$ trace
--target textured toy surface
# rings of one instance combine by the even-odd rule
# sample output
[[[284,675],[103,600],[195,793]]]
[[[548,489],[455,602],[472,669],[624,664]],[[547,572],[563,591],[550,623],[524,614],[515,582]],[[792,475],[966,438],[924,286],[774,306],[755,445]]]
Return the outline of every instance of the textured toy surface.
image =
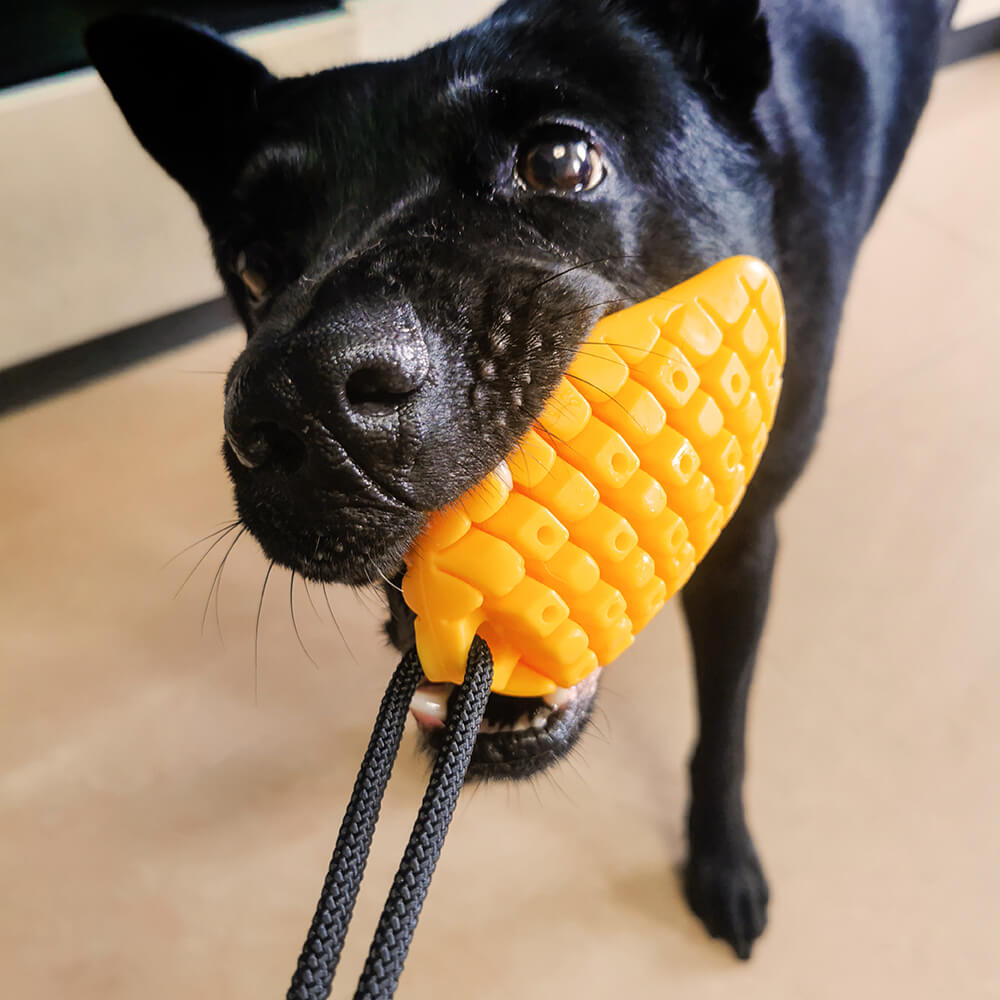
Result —
[[[636,634],[686,581],[734,512],[764,450],[780,390],[785,346],[784,311],[775,277],[762,261],[735,256],[652,299],[603,318],[588,337],[534,426],[507,459],[507,469],[492,473],[448,510],[435,513],[408,558],[402,593],[415,615],[416,644],[426,676],[433,682],[461,682],[472,637],[478,632],[489,644],[495,661],[493,691],[516,696],[542,695],[574,684],[627,649]]]

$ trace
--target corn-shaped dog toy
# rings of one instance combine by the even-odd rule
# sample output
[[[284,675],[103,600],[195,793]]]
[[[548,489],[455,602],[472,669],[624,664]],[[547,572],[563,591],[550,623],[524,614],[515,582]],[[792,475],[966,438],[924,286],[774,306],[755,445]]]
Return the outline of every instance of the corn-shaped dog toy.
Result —
[[[651,299],[602,319],[588,337],[535,425],[500,468],[467,493],[452,509],[434,514],[408,558],[402,593],[416,616],[416,645],[426,676],[433,682],[461,682],[474,634],[485,638],[494,656],[494,692],[534,697],[574,684],[627,649],[636,634],[686,581],[734,512],[761,457],[775,413],[785,350],[784,311],[775,277],[762,261],[736,256]]]

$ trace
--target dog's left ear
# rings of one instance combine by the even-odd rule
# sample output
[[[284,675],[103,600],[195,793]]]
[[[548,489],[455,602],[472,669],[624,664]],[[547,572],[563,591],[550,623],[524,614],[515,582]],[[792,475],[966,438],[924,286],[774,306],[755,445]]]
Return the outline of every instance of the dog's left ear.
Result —
[[[679,67],[690,83],[713,99],[728,116],[737,120],[749,119],[758,98],[770,82],[771,58],[766,23],[757,0],[626,0],[625,6],[634,10],[642,21],[663,38],[674,54]]]
[[[185,188],[204,211],[232,180],[246,156],[253,134],[253,118],[259,93],[275,79],[262,64],[209,31],[159,16],[119,14],[96,21],[84,32],[87,51],[139,141],[160,165]]]

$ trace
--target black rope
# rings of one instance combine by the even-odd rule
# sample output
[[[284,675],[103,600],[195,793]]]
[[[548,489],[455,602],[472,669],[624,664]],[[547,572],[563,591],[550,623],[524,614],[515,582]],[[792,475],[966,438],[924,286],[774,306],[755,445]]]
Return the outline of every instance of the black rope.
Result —
[[[487,644],[476,636],[469,654],[465,678],[448,715],[444,740],[435,762],[425,795],[380,919],[354,1000],[386,1000],[394,995],[425,897],[449,827],[465,777],[492,683],[493,661]]]
[[[423,904],[461,790],[492,683],[493,661],[487,644],[477,636],[470,651],[465,678],[449,712],[443,740],[416,821],[382,913],[354,1000],[389,1000],[394,995]],[[414,651],[403,657],[388,686],[341,827],[317,908],[286,1000],[324,1000],[328,996],[354,908],[382,800],[398,750],[410,701],[423,672]]]
[[[395,761],[413,693],[423,674],[416,652],[412,651],[404,657],[393,674],[382,701],[368,746],[343,819],[316,911],[287,994],[287,1000],[324,1000],[328,996],[344,943],[363,875],[383,796]]]

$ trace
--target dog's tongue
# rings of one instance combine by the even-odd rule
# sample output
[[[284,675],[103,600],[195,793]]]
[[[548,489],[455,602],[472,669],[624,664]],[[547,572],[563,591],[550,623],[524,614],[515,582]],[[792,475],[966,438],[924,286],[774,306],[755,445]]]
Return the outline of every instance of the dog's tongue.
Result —
[[[414,613],[417,650],[429,681],[414,699],[413,713],[430,725],[441,725],[448,684],[460,683],[474,635],[486,640],[494,658],[494,693],[537,698],[570,689],[629,647],[635,635],[686,581],[734,512],[761,457],[775,413],[785,352],[784,313],[776,278],[760,260],[736,256],[658,296],[602,319],[590,334],[534,426],[500,466],[450,508],[435,514],[408,556],[402,594]]]

